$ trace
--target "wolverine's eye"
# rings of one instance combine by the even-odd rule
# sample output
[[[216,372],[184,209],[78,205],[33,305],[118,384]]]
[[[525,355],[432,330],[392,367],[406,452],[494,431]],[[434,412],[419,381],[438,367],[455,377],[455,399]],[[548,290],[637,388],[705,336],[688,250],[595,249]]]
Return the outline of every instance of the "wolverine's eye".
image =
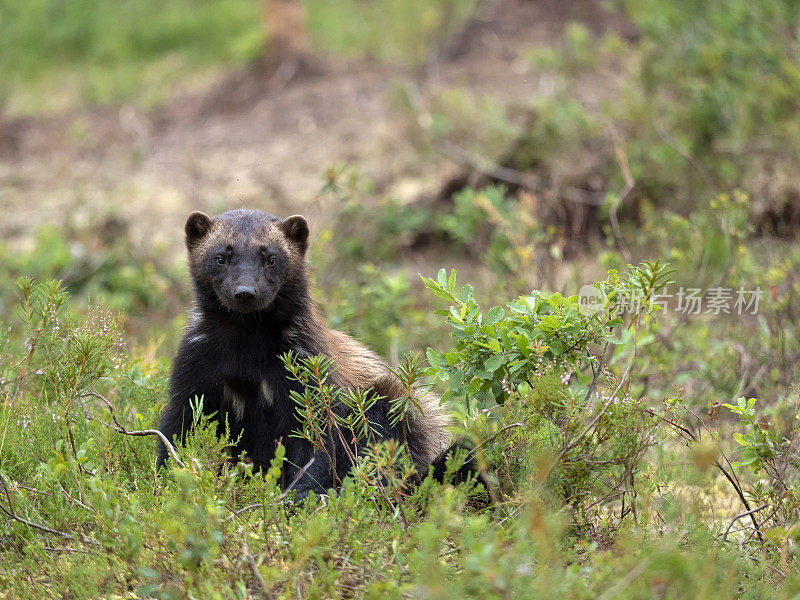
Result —
[[[218,265],[224,265],[226,262],[226,255],[221,253],[216,255],[216,261]]]
[[[262,260],[269,266],[274,266],[276,263],[276,259],[274,254],[270,254],[266,248],[262,247],[260,251],[261,252]]]

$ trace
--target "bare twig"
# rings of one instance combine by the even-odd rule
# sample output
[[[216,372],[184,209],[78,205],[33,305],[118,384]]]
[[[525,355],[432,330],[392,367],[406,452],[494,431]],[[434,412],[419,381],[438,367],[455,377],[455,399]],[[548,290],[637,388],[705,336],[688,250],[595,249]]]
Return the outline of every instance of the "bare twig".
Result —
[[[247,543],[243,540],[243,551],[255,579],[264,597],[271,598],[274,596],[270,593],[269,589],[259,571],[254,558],[249,549]]]
[[[449,141],[445,140],[439,146],[440,151],[449,158],[458,163],[466,166],[483,175],[517,186],[528,189],[535,189],[538,183],[538,179],[535,175],[523,172],[500,165],[489,159],[469,152]]]
[[[618,385],[599,412],[583,431],[583,432],[568,444],[564,448],[551,466],[546,476],[549,477],[552,471],[555,467],[571,449],[575,447],[585,436],[589,434],[606,412],[613,402],[617,399],[617,395],[621,390],[632,368],[636,352],[636,342],[637,336],[634,332],[633,349],[632,347],[631,357]]]
[[[256,509],[263,508],[263,503],[255,503],[246,506],[238,510],[233,511],[232,514],[228,516],[227,520],[230,520],[238,516],[247,511]]]
[[[591,367],[593,370],[593,378],[591,383],[584,398],[584,402],[587,402],[590,398],[596,387],[597,382],[601,373],[602,373],[605,366],[605,356],[611,343],[607,341],[603,349],[600,353],[597,361],[590,363]]]
[[[681,148],[677,140],[662,127],[656,124],[655,128],[656,132],[663,141],[678,154],[691,166],[697,171],[704,180],[709,189],[715,189],[718,187],[706,169],[688,152]]]
[[[76,540],[75,536],[40,524],[29,521],[19,516],[14,509],[11,495],[4,477],[0,473],[0,480],[8,503],[7,507],[0,505],[0,511],[13,520],[35,529],[70,540]],[[81,540],[87,543],[97,544],[92,540],[82,537]]]
[[[32,487],[16,482],[15,487],[19,489],[23,489],[39,494],[47,496],[50,495],[49,492],[42,491]]]
[[[719,469],[734,488],[740,500],[747,510],[740,516],[745,516],[749,515],[752,521],[758,535],[759,541],[763,543],[763,537],[757,522],[748,502],[740,485],[733,475],[732,475],[723,467],[719,461],[715,461],[713,465]]]
[[[756,526],[750,527],[743,527],[742,531],[748,530],[748,529],[752,530],[744,539],[740,544],[741,545],[747,542],[752,539],[753,535],[758,534],[765,524],[775,517],[775,515],[779,512],[780,508],[780,504],[776,504],[767,516],[763,519]]]
[[[730,531],[733,526],[739,519],[749,515],[751,516],[769,506],[769,503],[767,502],[758,507],[742,512],[733,517],[725,531],[722,537],[723,542],[727,540],[727,537]]]
[[[701,427],[706,429],[717,447],[728,466],[730,470],[729,472],[718,460],[714,460],[714,466],[720,470],[733,487],[746,510],[750,511],[751,507],[738,480],[733,466],[719,443],[714,437],[702,419],[691,409],[687,408],[687,412],[693,416],[697,420]],[[763,544],[764,539],[754,514],[744,513],[749,515],[756,530],[760,542]]]
[[[741,516],[745,516],[750,515],[756,533],[763,544],[763,537],[759,525],[754,515],[750,513],[751,507],[736,477],[732,466],[724,453],[712,435],[711,439],[714,441],[731,470],[730,472],[717,460],[714,461],[714,466],[720,471],[733,487],[739,499],[746,510]],[[698,438],[693,432],[677,423],[662,416],[649,409],[644,411],[658,418],[687,436],[683,438],[688,446],[690,440],[697,443]],[[688,412],[697,419],[701,426],[705,427],[705,425],[698,415],[688,409]]]
[[[534,191],[543,188],[541,178],[534,173],[513,169],[499,164],[486,157],[468,151],[449,141],[446,140],[437,145],[437,149],[443,154],[455,162],[468,168],[480,174],[502,182],[528,190]],[[555,189],[563,191],[563,197],[570,202],[594,206],[601,206],[604,201],[600,198],[587,198],[585,190],[569,186],[560,186]]]
[[[60,486],[65,497],[67,498],[82,508],[96,514],[97,511],[91,507],[85,504],[80,500],[76,498],[69,494],[64,485],[60,483]]]
[[[611,131],[614,142],[614,151],[625,181],[625,184],[622,190],[616,194],[615,199],[610,208],[609,217],[616,242],[623,254],[627,262],[632,262],[631,254],[622,236],[618,221],[617,212],[621,204],[624,202],[635,187],[635,183],[628,162],[627,155],[623,149],[621,140],[615,128],[612,126]]]
[[[116,416],[113,406],[107,398],[95,392],[86,392],[80,397],[94,397],[103,401],[109,409],[114,425],[109,424],[101,421],[103,425],[125,435],[132,436],[157,436],[164,443],[172,458],[180,468],[185,468],[185,464],[180,460],[174,446],[161,431],[155,430],[144,430],[130,431],[120,424]]]
[[[42,548],[46,551],[51,552],[79,553],[90,553],[85,550],[67,547],[52,547],[46,546]]]
[[[501,434],[508,430],[517,427],[521,427],[525,424],[521,422],[515,422],[510,424],[503,427],[491,436],[470,450],[466,455],[464,459],[464,463],[468,462],[472,457],[472,455],[478,451],[481,448],[492,441],[496,438]]]
[[[658,414],[650,408],[644,410],[644,412],[661,420],[673,427],[679,430],[689,436],[692,441],[696,441],[696,437],[692,431],[682,426],[676,422],[666,418]]]
[[[778,574],[785,579],[786,578],[786,574],[781,570],[774,566],[769,564],[765,564],[766,568],[767,568],[773,571]]]

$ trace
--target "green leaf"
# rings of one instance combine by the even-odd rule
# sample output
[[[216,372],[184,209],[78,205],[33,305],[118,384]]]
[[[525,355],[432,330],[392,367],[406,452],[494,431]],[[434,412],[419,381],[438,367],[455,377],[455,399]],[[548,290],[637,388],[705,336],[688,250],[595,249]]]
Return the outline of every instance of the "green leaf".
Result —
[[[753,452],[754,453],[746,453],[742,459],[739,463],[741,466],[745,466],[750,465],[758,461],[759,458],[757,453]]]
[[[451,374],[450,381],[450,389],[455,392],[456,392],[461,388],[464,376],[464,374],[460,371],[455,371]]]
[[[491,385],[491,390],[496,402],[499,404],[503,404],[505,400],[506,395],[501,383],[497,381],[493,381]]]
[[[503,308],[499,306],[496,306],[488,311],[484,319],[484,324],[489,325],[493,325],[501,321],[505,315],[505,312]]]
[[[441,287],[447,289],[447,276],[446,269],[441,268],[437,275],[437,281]]]
[[[441,369],[441,362],[440,357],[436,351],[431,348],[427,348],[426,353],[427,358],[429,363],[433,368],[437,369]]]
[[[561,320],[557,316],[553,315],[547,315],[542,318],[539,327],[544,330],[554,330],[558,329],[561,324]]]
[[[448,279],[447,284],[447,290],[452,293],[455,291],[456,277],[457,270],[453,268]]]
[[[499,368],[506,363],[506,356],[498,354],[492,356],[484,362],[484,366],[486,370],[493,372]]]
[[[516,361],[508,367],[508,371],[510,376],[512,377],[516,376],[519,371],[525,366],[526,362],[519,360],[521,361]]]
[[[450,294],[445,290],[435,286],[435,282],[434,284],[428,286],[434,295],[445,300],[452,301],[457,300]]]
[[[160,573],[156,570],[152,568],[148,567],[139,567],[135,570],[142,576],[149,579],[155,579],[160,577]]]

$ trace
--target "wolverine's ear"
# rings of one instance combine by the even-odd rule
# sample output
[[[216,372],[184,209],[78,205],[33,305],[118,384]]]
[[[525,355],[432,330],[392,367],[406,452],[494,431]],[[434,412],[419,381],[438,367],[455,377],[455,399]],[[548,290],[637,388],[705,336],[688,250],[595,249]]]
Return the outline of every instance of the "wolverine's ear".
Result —
[[[280,227],[288,239],[298,244],[302,253],[306,252],[308,245],[309,228],[306,219],[300,215],[295,215],[287,218],[280,224]]]
[[[210,231],[212,224],[212,219],[204,213],[200,212],[193,212],[188,218],[185,225],[186,241],[187,248],[191,249]]]

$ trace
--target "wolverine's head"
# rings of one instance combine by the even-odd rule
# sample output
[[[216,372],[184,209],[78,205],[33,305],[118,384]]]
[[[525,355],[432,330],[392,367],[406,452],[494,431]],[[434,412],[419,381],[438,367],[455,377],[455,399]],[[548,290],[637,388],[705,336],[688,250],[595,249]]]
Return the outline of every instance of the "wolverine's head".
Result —
[[[210,304],[217,302],[227,309],[241,313],[249,313],[269,308],[286,285],[304,281],[304,263],[309,231],[305,218],[297,215],[283,219],[255,210],[233,210],[212,218],[202,212],[194,212],[188,218],[185,228],[190,270],[201,301]]]

